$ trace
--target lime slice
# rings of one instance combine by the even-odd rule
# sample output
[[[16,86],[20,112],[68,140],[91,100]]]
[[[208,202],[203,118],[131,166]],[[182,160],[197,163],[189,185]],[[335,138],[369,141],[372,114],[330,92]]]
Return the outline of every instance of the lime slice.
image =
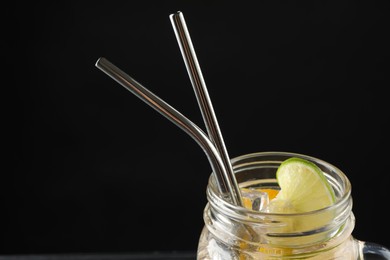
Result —
[[[334,204],[336,199],[335,193],[320,168],[314,164],[304,159],[294,157],[286,160],[279,167],[276,173],[277,180],[280,187],[280,191],[274,199],[270,201],[267,211],[270,213],[282,213],[272,218],[272,220],[282,223],[279,229],[273,230],[269,230],[270,233],[274,232],[278,233],[293,234],[298,234],[305,231],[305,236],[297,236],[289,238],[289,236],[269,236],[269,242],[275,246],[280,246],[288,248],[306,244],[314,244],[320,241],[326,240],[335,234],[322,231],[333,221],[335,215],[334,209],[317,211],[320,209],[326,208]],[[309,214],[305,213],[312,212]]]
[[[275,199],[271,201],[269,211],[273,213],[300,213],[312,211],[327,207],[335,203],[335,194],[330,184],[319,167],[313,163],[300,158],[293,157],[286,160],[280,165],[277,171],[276,176],[279,185],[281,189]]]

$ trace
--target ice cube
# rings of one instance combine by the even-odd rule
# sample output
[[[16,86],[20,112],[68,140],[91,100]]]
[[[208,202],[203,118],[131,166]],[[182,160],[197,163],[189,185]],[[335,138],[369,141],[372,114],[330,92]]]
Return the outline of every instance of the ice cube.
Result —
[[[242,188],[241,193],[244,204],[245,207],[251,209],[255,211],[265,211],[268,205],[269,201],[268,193],[254,188]]]

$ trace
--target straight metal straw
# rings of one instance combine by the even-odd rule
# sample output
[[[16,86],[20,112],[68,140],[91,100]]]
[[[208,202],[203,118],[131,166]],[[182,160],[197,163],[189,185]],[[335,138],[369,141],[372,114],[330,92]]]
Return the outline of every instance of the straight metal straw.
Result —
[[[95,65],[98,68],[147,104],[175,124],[189,135],[199,144],[206,154],[208,158],[217,181],[217,184],[224,198],[232,200],[230,191],[226,183],[227,174],[222,160],[214,145],[203,131],[195,124],[160,98],[154,94],[105,58],[101,57],[97,61]]]
[[[182,12],[178,11],[178,12],[170,15],[170,19],[183,57],[188,73],[198,101],[207,130],[210,139],[214,144],[220,155],[227,173],[227,184],[229,191],[231,194],[233,204],[243,206],[240,190],[235,177],[227,150],[213,108],[202,73],[196,55],[184,17]]]

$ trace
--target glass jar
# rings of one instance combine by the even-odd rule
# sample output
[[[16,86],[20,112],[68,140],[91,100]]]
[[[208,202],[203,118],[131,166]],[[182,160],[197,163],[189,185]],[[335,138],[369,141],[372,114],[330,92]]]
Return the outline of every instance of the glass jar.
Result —
[[[351,234],[354,228],[355,220],[352,210],[351,185],[344,173],[336,167],[322,160],[308,156],[299,154],[282,152],[264,152],[245,155],[232,159],[232,165],[240,188],[249,188],[278,189],[276,177],[276,171],[281,162],[291,157],[298,157],[311,161],[319,166],[333,188],[336,196],[336,202],[332,206],[311,212],[290,214],[277,214],[255,211],[230,204],[221,198],[214,175],[211,175],[207,189],[207,196],[208,202],[204,210],[204,220],[205,224],[200,237],[198,246],[197,259],[219,259],[223,260],[236,259],[341,259],[390,259],[390,251],[380,245],[357,240]]]

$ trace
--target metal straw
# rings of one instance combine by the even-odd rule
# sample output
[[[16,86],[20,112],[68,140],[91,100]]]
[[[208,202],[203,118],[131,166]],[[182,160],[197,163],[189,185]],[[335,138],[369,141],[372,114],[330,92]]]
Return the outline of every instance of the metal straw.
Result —
[[[147,104],[175,124],[189,135],[199,144],[206,154],[208,158],[216,178],[219,189],[225,199],[233,200],[229,186],[227,182],[228,176],[222,160],[214,145],[203,131],[195,124],[160,98],[154,94],[105,58],[101,57],[97,61],[95,65],[98,68]]]
[[[198,101],[207,130],[210,139],[214,144],[220,155],[227,173],[227,185],[231,194],[233,204],[243,206],[240,190],[233,172],[229,156],[224,143],[223,137],[220,130],[207,89],[196,55],[183,14],[180,11],[170,15],[170,19],[183,57],[188,73]]]

